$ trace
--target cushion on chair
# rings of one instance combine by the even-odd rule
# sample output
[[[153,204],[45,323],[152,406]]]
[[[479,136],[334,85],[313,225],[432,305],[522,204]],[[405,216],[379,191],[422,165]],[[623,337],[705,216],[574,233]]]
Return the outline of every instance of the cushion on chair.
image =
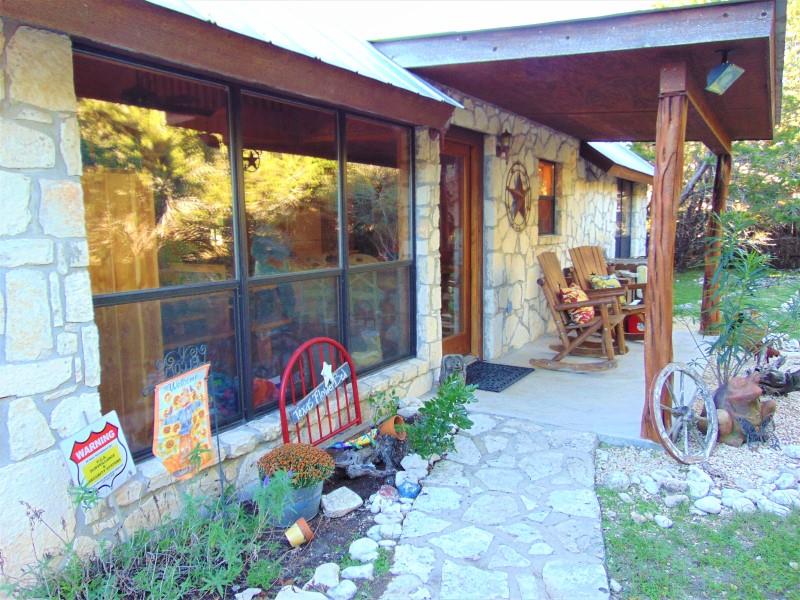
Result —
[[[589,277],[589,282],[592,289],[618,289],[623,287],[616,274],[603,275],[591,274]],[[626,302],[624,297],[620,295],[619,300],[620,304],[624,306]]]
[[[587,301],[588,297],[584,291],[579,287],[575,286],[564,288],[560,288],[559,292],[563,303],[568,304]],[[572,322],[576,324],[586,324],[594,318],[595,314],[595,310],[593,306],[588,306],[568,310]]]

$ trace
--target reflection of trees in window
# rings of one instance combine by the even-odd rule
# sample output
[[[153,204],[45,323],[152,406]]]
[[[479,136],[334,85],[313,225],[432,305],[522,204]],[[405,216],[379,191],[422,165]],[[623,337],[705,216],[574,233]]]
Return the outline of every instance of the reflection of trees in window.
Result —
[[[163,270],[178,263],[230,264],[232,257],[232,203],[227,149],[219,134],[207,133],[168,124],[167,112],[83,98],[79,105],[84,171],[90,180],[93,173],[120,173],[135,174],[138,201],[153,200],[153,222],[148,222],[136,214],[121,215],[115,212],[103,211],[89,221],[90,235],[95,240],[89,247],[126,245],[134,255],[157,250],[159,267]],[[162,280],[161,284],[180,283]]]
[[[255,171],[244,173],[248,236],[251,242],[252,272],[258,275],[314,267],[337,266],[337,216],[336,205],[338,164],[334,160],[285,153],[263,152],[260,167]]]
[[[399,259],[398,202],[398,185],[399,169],[373,165],[349,163],[348,168],[348,187],[351,196],[349,205],[348,224],[351,251],[372,256],[384,261],[390,261]]]

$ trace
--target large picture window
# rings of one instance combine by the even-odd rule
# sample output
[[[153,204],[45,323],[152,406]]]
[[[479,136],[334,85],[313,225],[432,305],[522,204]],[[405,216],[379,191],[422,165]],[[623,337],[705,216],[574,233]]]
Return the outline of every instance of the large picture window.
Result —
[[[209,387],[214,420],[223,427],[276,406],[281,373],[294,349],[312,336],[330,336],[348,346],[360,371],[376,368],[411,355],[413,344],[410,132],[407,128],[341,113],[78,51],[74,60],[83,164],[83,184],[92,283],[100,341],[102,368],[101,399],[104,411],[117,410],[136,456],[147,454],[152,443],[153,388],[158,382],[200,363],[211,362]]]

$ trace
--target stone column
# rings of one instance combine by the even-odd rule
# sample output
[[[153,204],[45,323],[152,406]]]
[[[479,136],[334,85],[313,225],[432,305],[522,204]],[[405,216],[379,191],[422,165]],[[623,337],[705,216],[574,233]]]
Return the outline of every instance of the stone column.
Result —
[[[98,332],[94,322],[82,193],[80,143],[73,78],[71,41],[68,37],[7,21],[0,21],[0,213],[0,450],[0,547],[7,574],[14,575],[34,558],[26,510],[21,501],[44,510],[44,519],[70,541],[85,517],[74,508],[68,496],[69,475],[57,441],[100,416]],[[49,550],[60,550],[61,542],[41,524],[33,528],[33,541],[39,556]]]
[[[418,127],[415,131],[415,150],[416,222],[415,241],[416,247],[417,357],[430,363],[431,369],[438,371],[441,365],[442,349],[439,208],[440,150],[441,133]]]

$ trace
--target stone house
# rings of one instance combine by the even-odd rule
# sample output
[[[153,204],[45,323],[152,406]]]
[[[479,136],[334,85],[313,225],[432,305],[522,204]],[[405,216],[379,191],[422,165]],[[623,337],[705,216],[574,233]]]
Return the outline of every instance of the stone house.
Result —
[[[620,140],[619,134],[579,137],[579,127],[556,127],[424,73],[421,77],[389,58],[394,48],[344,41],[335,46],[300,32],[254,33],[167,1],[73,0],[42,8],[35,2],[4,0],[0,5],[0,417],[0,550],[8,575],[34,560],[23,500],[42,509],[81,553],[91,553],[102,539],[121,539],[179,509],[181,491],[214,492],[219,470],[210,468],[190,481],[177,483],[151,454],[153,388],[174,366],[193,359],[211,362],[210,388],[219,421],[224,478],[243,491],[256,482],[255,459],[281,441],[275,387],[289,353],[305,339],[322,334],[343,340],[357,361],[362,395],[392,385],[404,396],[420,396],[432,388],[444,353],[468,353],[494,360],[546,333],[550,319],[537,285],[536,254],[556,250],[566,266],[568,248],[588,244],[604,246],[608,258],[644,256],[650,166],[621,146],[593,142]],[[70,478],[57,442],[113,409],[118,412],[138,467],[135,478],[92,510],[74,509],[68,494]],[[61,544],[52,533],[39,528],[33,533],[39,552]]]

